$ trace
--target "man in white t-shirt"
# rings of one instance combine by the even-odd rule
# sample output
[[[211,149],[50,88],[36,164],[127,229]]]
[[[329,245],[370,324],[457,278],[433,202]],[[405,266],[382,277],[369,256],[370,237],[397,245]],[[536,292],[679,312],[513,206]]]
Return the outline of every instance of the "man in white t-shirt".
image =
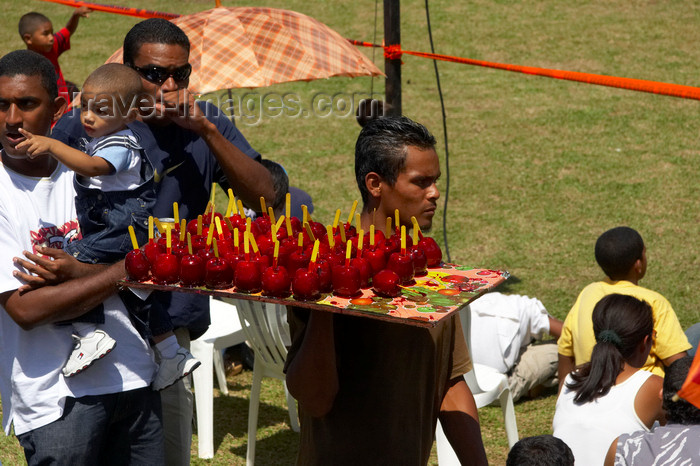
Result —
[[[539,299],[518,295],[506,295],[496,292],[486,294],[470,304],[471,316],[471,346],[473,362],[491,367],[508,376],[513,399],[517,400],[530,392],[535,394],[540,387],[555,386],[557,382],[556,375],[558,364],[556,340],[548,344],[532,344],[534,340],[541,340],[547,333],[558,339],[561,332],[562,322],[550,316]]]
[[[53,68],[49,61],[34,52],[23,50],[10,53],[0,59],[0,142],[1,146],[0,189],[0,272],[0,394],[2,400],[4,432],[8,435],[12,425],[30,465],[53,461],[59,464],[103,464],[115,460],[143,464],[162,464],[164,455],[159,394],[150,389],[155,367],[149,347],[132,327],[122,302],[116,295],[117,281],[124,276],[123,262],[110,267],[82,264],[61,251],[62,246],[78,235],[71,171],[48,155],[31,159],[15,147],[24,139],[18,128],[42,135],[48,134],[52,122],[64,112],[65,100],[58,95]],[[105,310],[105,327],[120,343],[98,367],[70,379],[64,378],[60,370],[73,347],[69,328],[51,324],[81,315],[102,302]],[[16,259],[23,252],[31,261]]]

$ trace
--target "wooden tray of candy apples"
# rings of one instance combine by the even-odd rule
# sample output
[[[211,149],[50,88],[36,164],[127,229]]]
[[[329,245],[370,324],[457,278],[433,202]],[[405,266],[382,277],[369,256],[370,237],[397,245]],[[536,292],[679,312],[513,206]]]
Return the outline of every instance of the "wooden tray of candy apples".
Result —
[[[149,242],[139,248],[132,231],[133,250],[127,255],[125,263],[127,279],[122,283],[129,287],[204,294],[228,298],[261,301],[366,317],[424,327],[431,327],[508,278],[508,272],[462,266],[442,262],[442,252],[434,239],[423,235],[414,219],[412,235],[407,235],[405,227],[392,228],[390,217],[383,232],[372,227],[366,233],[352,224],[356,201],[346,223],[339,221],[341,211],[337,210],[334,222],[327,226],[312,220],[304,207],[304,218],[283,216],[276,218],[270,207],[267,214],[253,220],[242,215],[243,207],[230,200],[226,215],[209,211],[188,222],[179,218],[174,204],[174,219],[149,221]],[[160,235],[154,234],[154,223]],[[356,214],[356,225],[361,225]]]

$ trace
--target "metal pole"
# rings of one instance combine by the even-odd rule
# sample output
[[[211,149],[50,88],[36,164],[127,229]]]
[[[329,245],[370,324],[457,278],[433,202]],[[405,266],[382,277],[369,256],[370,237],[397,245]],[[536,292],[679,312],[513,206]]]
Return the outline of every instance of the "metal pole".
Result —
[[[385,88],[386,102],[388,106],[385,110],[387,116],[398,116],[402,115],[401,90],[401,59],[395,59],[391,60],[385,58],[385,69],[386,77]],[[385,45],[391,45],[400,44],[400,0],[384,0],[384,29]]]

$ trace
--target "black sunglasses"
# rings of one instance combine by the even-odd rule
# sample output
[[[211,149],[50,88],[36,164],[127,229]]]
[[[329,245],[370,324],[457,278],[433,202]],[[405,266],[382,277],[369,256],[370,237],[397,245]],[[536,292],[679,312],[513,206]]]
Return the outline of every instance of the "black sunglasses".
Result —
[[[157,85],[161,85],[167,81],[171,76],[176,83],[184,83],[189,77],[193,67],[189,64],[174,69],[170,72],[167,68],[155,65],[149,65],[145,67],[139,67],[129,63],[129,66],[140,74],[143,78],[152,83]]]

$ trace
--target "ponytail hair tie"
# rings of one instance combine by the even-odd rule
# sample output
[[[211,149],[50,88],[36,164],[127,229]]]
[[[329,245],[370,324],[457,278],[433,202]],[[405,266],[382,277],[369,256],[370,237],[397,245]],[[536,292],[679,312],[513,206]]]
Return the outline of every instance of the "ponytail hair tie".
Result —
[[[622,341],[615,331],[611,329],[606,329],[601,331],[598,335],[596,339],[597,342],[606,342],[611,343],[617,347],[618,349],[622,347]]]

